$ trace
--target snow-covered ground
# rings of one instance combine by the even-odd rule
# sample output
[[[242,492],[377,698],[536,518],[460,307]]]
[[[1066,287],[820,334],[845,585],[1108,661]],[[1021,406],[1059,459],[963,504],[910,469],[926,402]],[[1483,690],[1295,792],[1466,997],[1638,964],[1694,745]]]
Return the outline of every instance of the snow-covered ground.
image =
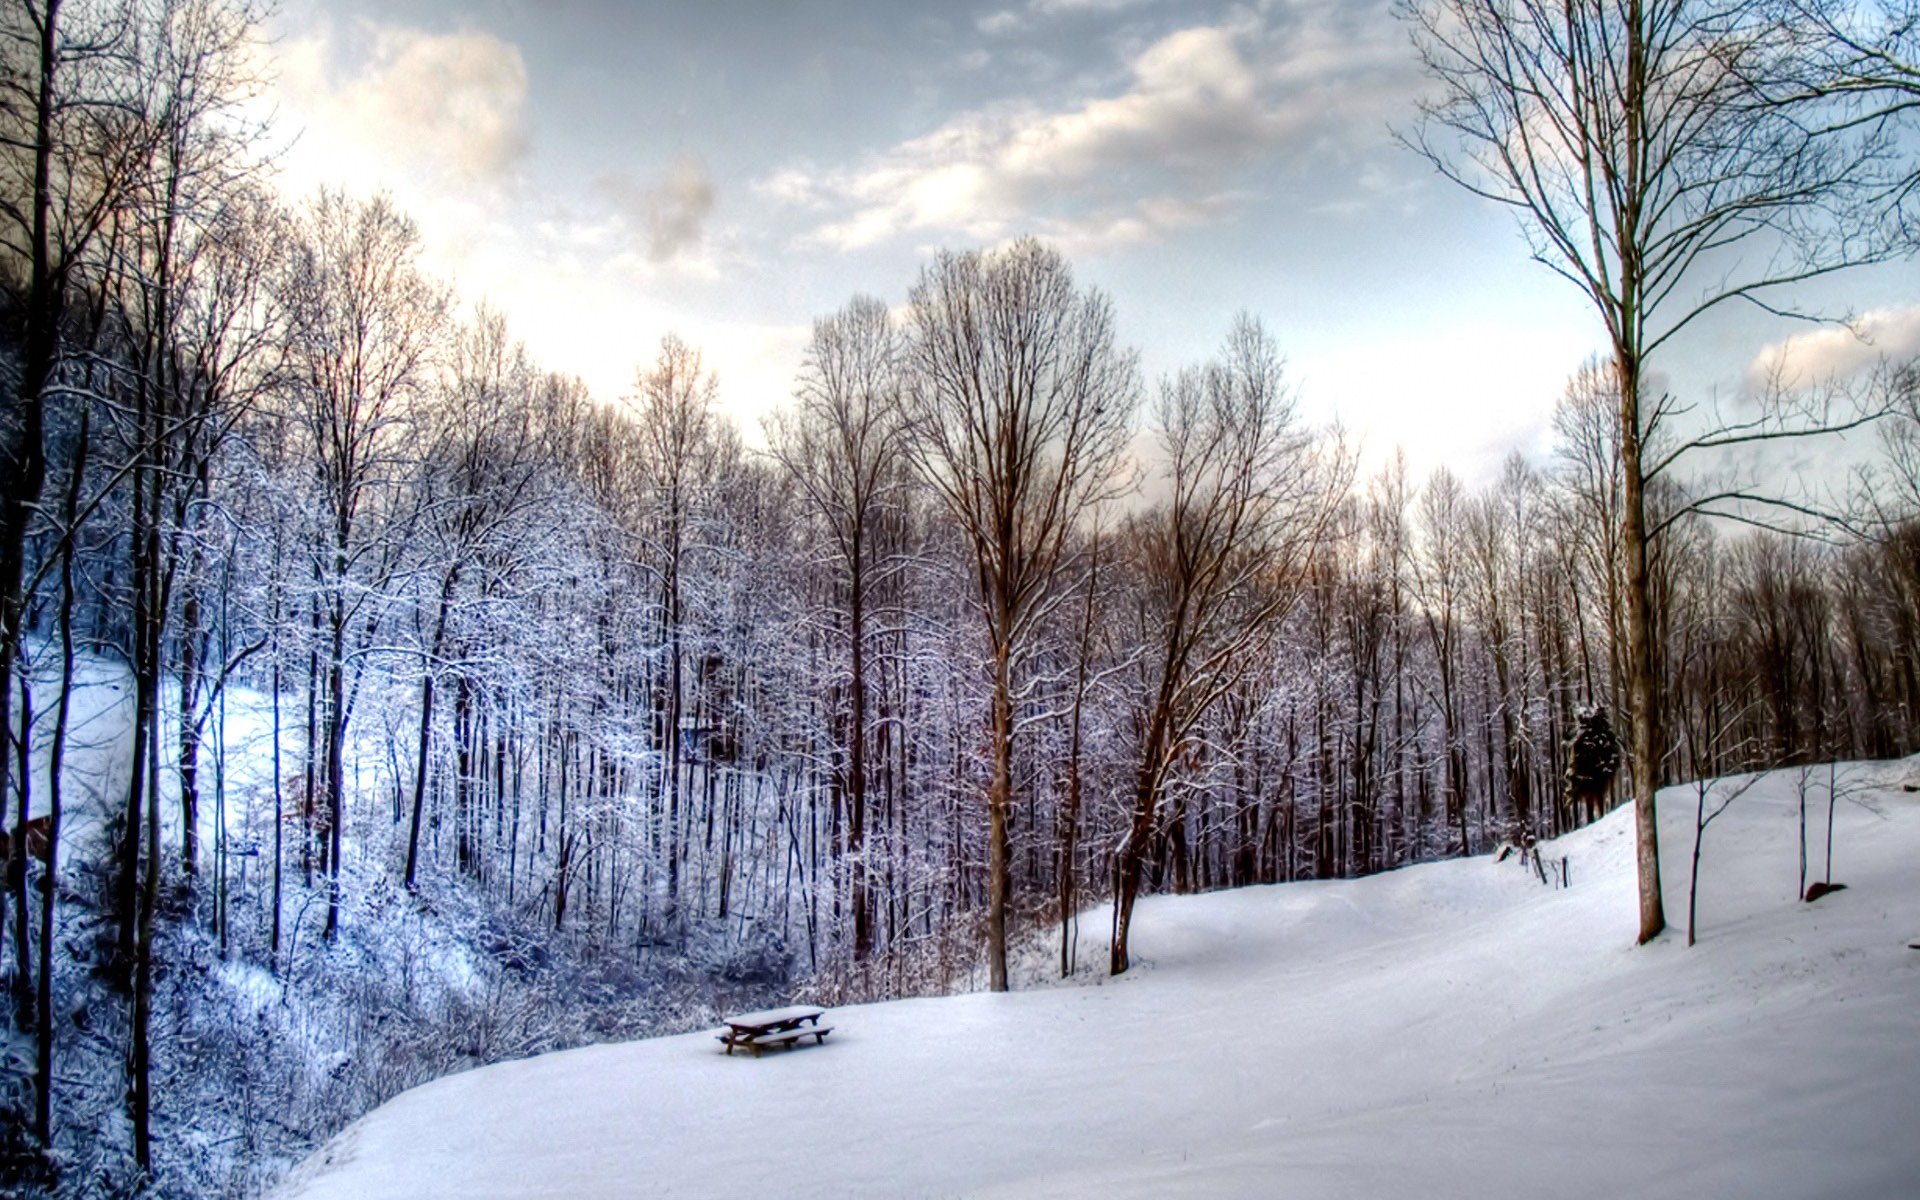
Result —
[[[123,808],[131,761],[131,676],[121,664],[84,654],[77,661],[69,713],[63,789],[63,827],[60,854],[63,871],[81,839],[100,837],[107,818]],[[44,816],[48,809],[50,748],[59,693],[58,647],[43,640],[28,638],[23,673],[31,679],[34,728],[33,776],[30,790],[31,816]],[[19,815],[10,811],[8,821],[17,821]]]
[[[84,652],[77,657],[63,775],[65,794],[60,856],[63,874],[70,877],[74,857],[101,854],[124,811],[132,762],[133,682],[125,663]],[[197,827],[203,870],[224,832],[236,856],[258,857],[271,837],[275,758],[273,704],[270,694],[233,682],[209,701],[202,720]],[[33,683],[33,816],[45,815],[49,802],[49,771],[59,685],[58,645],[29,637],[27,662]],[[181,816],[179,798],[179,686],[168,678],[159,696],[161,822],[166,840],[177,843]],[[348,736],[349,796],[386,795],[391,786],[387,748],[392,733],[362,721]],[[303,729],[300,697],[283,697],[280,739],[285,806],[298,806]],[[349,860],[370,850],[362,838],[347,839]]]
[[[1662,794],[1666,896],[1675,931],[1637,949],[1628,810],[1544,849],[1570,860],[1571,888],[1548,888],[1510,859],[1443,862],[1358,881],[1300,884],[1144,902],[1134,932],[1141,967],[1119,980],[835,1009],[828,1044],[756,1059],[724,1056],[710,1033],[592,1047],[469,1071],[406,1092],[340,1133],[282,1185],[281,1197],[1240,1196],[1365,1197],[1907,1197],[1920,1195],[1920,948],[1920,797],[1903,791],[1920,762],[1842,768],[1833,874],[1848,890],[1799,904],[1798,772],[1777,772],[1743,795],[1707,830],[1697,948],[1683,944],[1694,791]],[[1826,770],[1808,785],[1815,880],[1824,846]]]

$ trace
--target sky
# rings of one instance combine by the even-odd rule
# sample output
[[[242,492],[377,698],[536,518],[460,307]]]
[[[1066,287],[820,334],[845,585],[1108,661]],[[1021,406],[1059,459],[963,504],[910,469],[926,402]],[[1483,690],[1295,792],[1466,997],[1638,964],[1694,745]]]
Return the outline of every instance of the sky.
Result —
[[[986,0],[982,4],[828,0],[800,4],[494,0],[303,0],[274,15],[266,49],[282,191],[298,198],[324,184],[364,195],[384,189],[420,224],[426,265],[451,279],[465,303],[496,306],[544,367],[580,375],[599,399],[617,401],[669,332],[699,347],[751,444],[761,415],[787,401],[812,322],[862,292],[899,306],[929,256],[1036,234],[1067,254],[1078,280],[1113,297],[1121,339],[1138,349],[1148,383],[1215,352],[1237,312],[1258,316],[1281,345],[1306,415],[1350,430],[1375,464],[1401,448],[1419,474],[1444,464],[1472,482],[1491,478],[1508,452],[1549,453],[1551,411],[1569,376],[1603,345],[1597,316],[1573,287],[1532,261],[1512,216],[1450,185],[1393,137],[1410,127],[1423,83],[1406,32],[1380,0]],[[1816,302],[1856,317],[1870,344],[1844,329],[1788,328],[1753,311],[1705,323],[1658,366],[1688,397],[1736,404],[1769,362],[1809,372],[1861,369],[1883,354],[1920,351],[1920,291],[1911,262],[1826,282]]]

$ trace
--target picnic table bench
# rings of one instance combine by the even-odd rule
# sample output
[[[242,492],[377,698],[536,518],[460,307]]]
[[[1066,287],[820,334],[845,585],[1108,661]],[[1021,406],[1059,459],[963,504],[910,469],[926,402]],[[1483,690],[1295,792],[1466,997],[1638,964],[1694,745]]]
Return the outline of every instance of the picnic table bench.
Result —
[[[767,1048],[792,1048],[810,1036],[820,1045],[832,1027],[819,1025],[819,1021],[825,1010],[814,1006],[798,1005],[723,1018],[727,1028],[716,1034],[730,1056],[736,1047],[751,1050],[756,1058]]]

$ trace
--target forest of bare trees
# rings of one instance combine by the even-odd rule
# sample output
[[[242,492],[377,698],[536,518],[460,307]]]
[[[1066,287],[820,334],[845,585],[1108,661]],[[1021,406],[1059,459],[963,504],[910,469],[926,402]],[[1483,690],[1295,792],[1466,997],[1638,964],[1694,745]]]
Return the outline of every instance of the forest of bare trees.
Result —
[[[1546,839],[1669,782],[1754,768],[1903,754],[1920,746],[1920,403],[1911,365],[1702,425],[1688,398],[1646,394],[1647,362],[1696,310],[1784,278],[1911,250],[1912,185],[1888,139],[1914,93],[1912,26],[1854,24],[1813,5],[1767,9],[1805,40],[1738,84],[1831,118],[1835,179],[1786,181],[1736,163],[1743,185],[1676,228],[1625,211],[1696,196],[1685,146],[1662,160],[1678,175],[1595,184],[1619,211],[1555,208],[1570,192],[1513,196],[1606,318],[1610,356],[1569,367],[1549,458],[1512,457],[1492,480],[1359,464],[1340,432],[1307,421],[1283,359],[1288,333],[1244,316],[1171,378],[1147,381],[1115,331],[1114,303],[1038,241],[934,256],[913,279],[880,280],[905,306],[861,296],[815,322],[800,375],[761,432],[736,429],[699,349],[674,336],[634,347],[631,391],[604,397],[526,353],[504,318],[424,270],[417,227],[385,197],[278,197],[246,107],[250,0],[6,0],[0,24],[0,821],[9,838],[0,963],[9,1005],[0,1051],[0,1187],[249,1195],[348,1119],[397,1091],[460,1066],[581,1042],[685,1028],[733,999],[881,997],[1015,983],[1021,954],[1080,971],[1078,913],[1110,901],[1116,974],[1138,895],[1350,876]],[[1857,471],[1825,481],[1821,506],[1686,472],[1707,453],[1849,430]],[[1505,156],[1540,113],[1488,118],[1482,58],[1550,72],[1551,49],[1504,57],[1428,43],[1458,85],[1447,120]],[[1597,804],[1568,794],[1569,746],[1610,712],[1631,772]],[[1806,260],[1700,291],[1690,263],[1751,236],[1808,239]],[[1876,227],[1821,242],[1823,199],[1853,187]],[[1594,3],[1575,65],[1612,61],[1615,5]],[[1686,91],[1715,109],[1681,131],[1717,139],[1753,97]],[[1436,40],[1462,27],[1450,1],[1415,5]],[[1700,28],[1670,21],[1655,31],[1684,50]]]

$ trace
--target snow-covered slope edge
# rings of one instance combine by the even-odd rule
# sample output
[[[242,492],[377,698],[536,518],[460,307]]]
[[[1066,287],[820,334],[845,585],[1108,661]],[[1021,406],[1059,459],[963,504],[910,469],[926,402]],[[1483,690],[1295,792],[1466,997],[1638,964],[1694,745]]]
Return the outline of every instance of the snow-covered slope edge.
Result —
[[[1908,1196],[1920,1185],[1920,949],[1920,797],[1901,790],[1920,770],[1912,761],[1844,768],[1835,820],[1835,878],[1850,886],[1811,905],[1797,902],[1799,772],[1769,775],[1708,829],[1700,897],[1700,945],[1684,947],[1686,869],[1695,803],[1691,787],[1662,794],[1670,935],[1635,949],[1630,814],[1625,810],[1546,849],[1570,859],[1572,888],[1548,890],[1514,864],[1481,859],[1430,864],[1370,879],[1255,889],[1144,903],[1134,933],[1147,968],[1105,985],[903,1001],[835,1010],[828,1045],[759,1059],[724,1057],[706,1033],[583,1049],[467,1072],[407,1092],[348,1128],[293,1174],[280,1196],[1167,1196]],[[1824,769],[1807,787],[1818,877],[1826,795]]]

